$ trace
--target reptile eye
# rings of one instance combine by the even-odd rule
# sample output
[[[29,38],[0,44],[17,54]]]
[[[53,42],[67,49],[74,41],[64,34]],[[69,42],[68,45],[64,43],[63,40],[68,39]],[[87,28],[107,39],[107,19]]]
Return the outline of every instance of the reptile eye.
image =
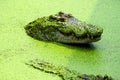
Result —
[[[62,19],[62,17],[58,19],[61,21],[64,22],[66,21],[66,18],[63,17]]]

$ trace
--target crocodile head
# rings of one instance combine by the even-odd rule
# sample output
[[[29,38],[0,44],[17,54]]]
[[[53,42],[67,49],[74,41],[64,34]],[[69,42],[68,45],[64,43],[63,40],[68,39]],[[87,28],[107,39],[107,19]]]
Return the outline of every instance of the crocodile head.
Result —
[[[36,20],[32,22],[31,22],[25,26],[25,29],[28,35],[36,39],[40,40],[49,41],[53,41],[65,43],[87,43],[99,41],[101,38],[101,34],[103,33],[103,29],[100,27],[90,24],[84,22],[79,20],[71,15],[72,14],[66,14],[62,12],[57,13],[59,14],[52,15],[45,17],[39,18]]]

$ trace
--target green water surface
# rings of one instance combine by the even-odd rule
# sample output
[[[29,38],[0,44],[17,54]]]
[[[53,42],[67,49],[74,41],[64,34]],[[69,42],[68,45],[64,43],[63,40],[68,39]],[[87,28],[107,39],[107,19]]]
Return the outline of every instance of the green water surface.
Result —
[[[62,80],[57,76],[53,75],[42,72],[38,70],[36,70],[24,64],[26,62],[33,59],[39,59],[58,65],[62,65],[72,70],[75,70],[81,73],[92,74],[103,74],[101,75],[107,74],[111,76],[116,80],[120,80],[120,33],[119,29],[120,15],[120,0],[0,0],[0,80]],[[103,27],[104,31],[102,37],[102,38],[99,42],[93,43],[89,45],[70,45],[52,42],[48,42],[40,41],[34,39],[30,37],[25,33],[24,26],[31,21],[35,20],[39,17],[46,16],[48,15],[57,13],[59,11],[63,11],[67,13],[71,13],[78,18],[89,23],[95,24],[99,26]]]

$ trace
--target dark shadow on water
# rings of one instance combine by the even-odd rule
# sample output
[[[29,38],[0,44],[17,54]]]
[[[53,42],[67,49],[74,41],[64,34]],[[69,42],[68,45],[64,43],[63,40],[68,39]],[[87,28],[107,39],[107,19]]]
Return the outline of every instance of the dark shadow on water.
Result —
[[[95,47],[92,43],[86,44],[67,44],[63,43],[63,44],[75,47],[79,47],[84,48],[94,49]]]
[[[87,50],[94,50],[96,48],[94,44],[93,43],[85,44],[73,44],[61,43],[54,42],[54,44],[58,44],[57,45],[66,47],[72,49],[79,49],[82,50],[80,49]]]

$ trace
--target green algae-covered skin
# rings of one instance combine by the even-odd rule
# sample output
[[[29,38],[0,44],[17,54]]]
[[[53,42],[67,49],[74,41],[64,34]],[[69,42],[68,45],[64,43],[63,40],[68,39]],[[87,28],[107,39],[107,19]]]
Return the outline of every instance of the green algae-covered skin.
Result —
[[[103,76],[99,75],[93,75],[81,74],[78,72],[74,71],[62,66],[57,66],[47,62],[39,60],[40,59],[36,59],[34,60],[30,60],[32,61],[25,63],[30,66],[31,66],[36,69],[42,71],[46,73],[53,74],[58,76],[61,77],[61,80],[114,80],[112,78],[106,75]]]
[[[26,33],[30,36],[36,39],[46,41],[53,41],[65,43],[87,43],[99,41],[101,38],[101,34],[103,33],[103,29],[100,27],[98,27],[94,25],[88,24],[77,19],[70,14],[66,14],[62,12],[60,12],[57,14],[48,16],[40,18],[39,18],[36,20],[32,22],[31,22],[25,26]]]

